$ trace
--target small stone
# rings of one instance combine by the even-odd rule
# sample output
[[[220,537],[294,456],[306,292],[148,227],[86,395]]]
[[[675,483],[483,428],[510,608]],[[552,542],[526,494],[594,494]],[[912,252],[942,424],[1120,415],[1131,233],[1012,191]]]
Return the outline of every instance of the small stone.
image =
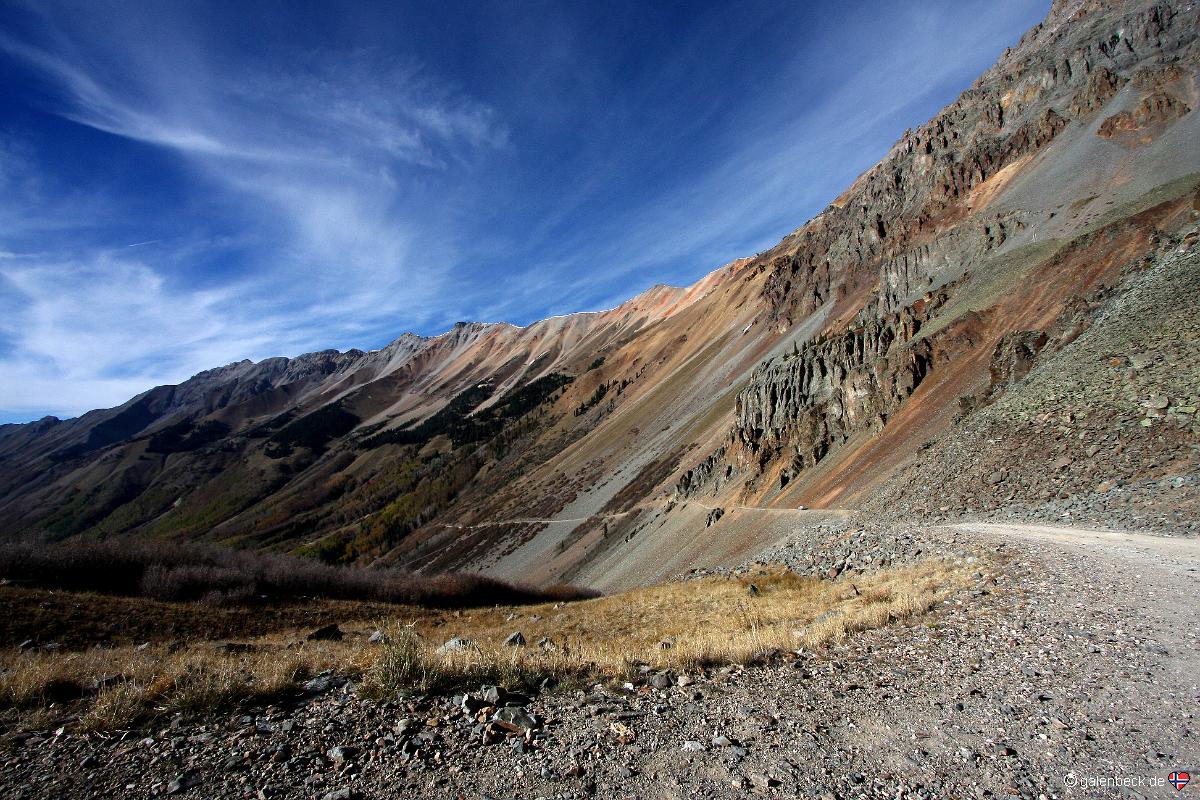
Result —
[[[1150,354],[1144,353],[1140,353],[1136,354],[1132,354],[1128,357],[1131,367],[1135,370],[1141,370],[1153,363],[1154,359]]]
[[[388,637],[380,630],[375,630],[368,638],[368,643],[373,644],[384,644],[388,642]]]
[[[712,747],[730,747],[734,743],[727,736],[717,734],[712,738]]]
[[[682,748],[683,752],[698,752],[703,751],[706,749],[702,742],[692,740],[683,741]]]
[[[200,783],[200,778],[196,773],[188,771],[181,774],[176,777],[169,782],[166,789],[166,794],[175,794],[184,791],[197,785]]]
[[[317,629],[308,634],[306,638],[309,641],[341,641],[344,635],[337,624],[330,624]]]
[[[663,671],[655,674],[650,678],[648,682],[651,687],[659,689],[663,689],[670,688],[675,682],[673,675],[668,671]]]
[[[526,639],[520,631],[515,631],[504,640],[503,645],[509,647],[522,647],[526,645]]]
[[[320,675],[304,683],[304,690],[310,694],[321,694],[329,691],[332,687],[332,678],[328,675]]]
[[[456,704],[466,713],[473,716],[485,707],[492,704],[483,699],[473,697],[468,694],[457,698]]]
[[[342,766],[352,761],[357,752],[357,748],[350,746],[340,745],[329,749],[326,754],[329,759],[336,766]]]
[[[1147,408],[1155,410],[1164,410],[1168,408],[1170,404],[1170,401],[1168,397],[1163,395],[1151,395],[1150,397],[1143,405]]]
[[[460,637],[454,637],[447,641],[435,651],[437,655],[444,655],[453,652],[478,649],[476,643],[471,639]]]
[[[533,730],[541,726],[538,720],[517,706],[507,706],[497,710],[492,719],[498,725],[511,731],[518,732]]]
[[[751,783],[755,788],[764,791],[776,786],[780,785],[780,781],[761,773],[753,773],[748,776]]]

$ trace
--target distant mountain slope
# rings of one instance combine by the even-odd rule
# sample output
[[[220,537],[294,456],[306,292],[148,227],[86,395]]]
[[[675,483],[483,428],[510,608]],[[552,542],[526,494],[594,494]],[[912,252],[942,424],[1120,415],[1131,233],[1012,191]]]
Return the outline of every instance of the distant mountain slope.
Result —
[[[471,322],[432,339],[405,335],[379,352],[326,352],[223,367],[74,420],[0,427],[0,513],[6,535],[160,535],[304,552],[324,559],[398,563],[421,569],[472,568],[526,580],[620,586],[751,553],[787,533],[795,507],[954,514],[1035,501],[1013,486],[1050,486],[1040,477],[1058,460],[1030,449],[995,483],[996,461],[982,453],[965,453],[957,429],[995,416],[1004,396],[1028,398],[1021,413],[1055,415],[1065,401],[1033,390],[1084,332],[1100,341],[1133,313],[1158,335],[1146,344],[1150,357],[1173,350],[1170,307],[1125,300],[1140,288],[1142,272],[1191,244],[1200,203],[1199,16],[1188,2],[1059,0],[1046,17],[939,116],[902,139],[825,211],[764,254],[723,267],[688,289],[656,287],[611,311],[551,318],[527,327]],[[1110,461],[1111,479],[1149,480],[1196,470],[1186,412],[1200,398],[1174,397],[1160,416],[1183,456]],[[1080,415],[1112,403],[1092,382],[1070,404]],[[1175,377],[1196,387],[1196,362],[1183,360]],[[1140,379],[1128,391],[1155,394],[1161,382]],[[965,501],[960,479],[974,487]]]

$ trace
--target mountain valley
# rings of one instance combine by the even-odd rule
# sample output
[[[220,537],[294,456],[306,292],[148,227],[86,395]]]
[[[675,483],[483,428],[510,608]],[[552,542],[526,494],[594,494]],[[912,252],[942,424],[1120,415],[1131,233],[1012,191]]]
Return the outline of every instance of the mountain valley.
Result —
[[[186,794],[227,797],[957,797],[1168,796],[1165,789],[1089,785],[1080,775],[1134,776],[1196,767],[1196,590],[1200,504],[1200,12],[1191,0],[1054,0],[1047,16],[935,118],[904,136],[821,213],[765,251],[717,268],[689,287],[654,286],[613,309],[552,317],[526,326],[466,321],[433,338],[404,334],[379,351],[331,351],[226,365],[79,417],[0,426],[0,532],[6,540],[54,543],[135,541],[222,548],[429,577],[461,572],[551,592],[566,584],[606,595],[464,611],[405,610],[429,647],[479,639],[492,660],[485,690],[514,669],[513,703],[464,681],[449,692],[401,690],[380,706],[356,702],[385,631],[368,613],[279,611],[281,634],[230,652],[304,655],[299,627],[340,621],[359,649],[325,653],[296,672],[310,686],[286,702],[252,696],[196,719],[146,707],[148,734],[50,733],[27,721],[9,731],[16,753],[0,770],[11,797]],[[764,639],[740,656],[691,654],[693,630],[666,631],[652,586],[735,587],[730,616]],[[584,649],[587,613],[624,597],[641,604],[611,641],[635,640],[621,670]],[[830,593],[829,606],[781,622],[762,611],[783,571]],[[898,586],[932,561],[945,569],[902,611]],[[515,633],[538,667],[536,687],[500,640]],[[146,633],[153,646],[184,648],[181,622]],[[861,624],[845,622],[870,601],[897,601]],[[141,663],[132,638],[114,645],[128,664]],[[37,602],[88,603],[63,589]],[[101,628],[143,606],[104,612]],[[769,638],[796,635],[794,649]]]

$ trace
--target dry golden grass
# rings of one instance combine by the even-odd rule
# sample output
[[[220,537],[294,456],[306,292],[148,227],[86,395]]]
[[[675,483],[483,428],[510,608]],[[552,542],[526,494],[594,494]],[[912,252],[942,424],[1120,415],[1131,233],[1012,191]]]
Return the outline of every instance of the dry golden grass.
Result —
[[[367,672],[368,684],[380,694],[407,684],[434,687],[488,680],[500,683],[528,683],[541,677],[621,678],[641,665],[686,671],[706,666],[750,662],[776,652],[837,642],[851,634],[922,613],[967,583],[965,568],[947,561],[928,561],[918,565],[834,582],[804,577],[781,568],[765,568],[752,577],[732,579],[718,577],[655,586],[577,603],[510,609],[479,609],[452,616],[414,617],[403,631],[391,630],[392,643]],[[438,655],[435,647],[453,636],[474,640],[476,647]],[[529,644],[525,647],[504,647],[502,641],[513,631],[520,631]],[[397,669],[391,649],[398,650],[404,669]]]
[[[373,626],[343,625],[348,635],[343,642],[298,642],[298,631],[290,630],[255,639],[252,653],[228,653],[207,642],[197,642],[172,652],[167,646],[99,648],[70,653],[9,653],[0,662],[0,707],[7,707],[11,729],[15,710],[25,709],[26,720],[65,722],[87,729],[121,729],[160,714],[204,712],[246,699],[265,701],[295,689],[298,680],[329,668],[361,678],[361,690],[367,697],[387,697],[402,689],[439,690],[493,683],[515,688],[534,686],[545,677],[563,681],[629,678],[643,665],[687,671],[706,666],[750,662],[780,651],[818,647],[855,633],[921,614],[968,583],[966,568],[951,561],[928,561],[917,565],[832,582],[801,576],[783,569],[765,567],[752,576],[735,579],[717,577],[655,586],[582,602],[452,611],[410,608]],[[476,646],[439,656],[436,647],[454,636],[472,640]],[[521,631],[529,645],[509,648],[501,643],[513,631]],[[366,634],[378,627],[389,637],[385,645],[367,645]]]
[[[215,648],[212,643],[199,643],[173,652],[161,645],[139,650],[135,647],[93,648],[81,652],[31,653],[9,654],[0,673],[0,707],[38,713],[39,717],[50,709],[54,721],[75,721],[85,730],[124,729],[150,717],[178,712],[200,713],[244,699],[269,699],[296,688],[297,679],[324,669],[347,668],[347,647],[338,643],[306,643],[301,647],[290,647],[282,640],[262,642],[260,649],[249,653],[226,653]]]

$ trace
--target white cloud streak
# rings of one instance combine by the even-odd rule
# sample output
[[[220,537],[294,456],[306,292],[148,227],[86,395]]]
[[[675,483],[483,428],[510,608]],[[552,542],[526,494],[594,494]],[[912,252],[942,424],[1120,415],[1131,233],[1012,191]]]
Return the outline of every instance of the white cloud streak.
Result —
[[[597,225],[570,229],[558,224],[545,226],[545,236],[554,237],[543,269],[531,270],[511,283],[517,296],[535,296],[562,282],[554,276],[571,275],[573,280],[557,298],[561,305],[556,311],[608,307],[661,280],[661,268],[685,255],[698,257],[685,281],[731,260],[771,246],[803,222],[802,210],[817,213],[842,192],[859,173],[875,163],[902,132],[903,110],[933,91],[943,92],[999,55],[1006,43],[995,38],[998,30],[1011,29],[1019,8],[993,4],[974,11],[976,22],[968,28],[952,29],[952,21],[918,7],[897,9],[888,21],[893,26],[853,72],[842,74],[820,95],[765,94],[760,102],[739,109],[737,131],[723,157],[684,183],[661,192],[649,207],[632,207]],[[781,64],[779,85],[800,84],[800,64]],[[584,175],[574,200],[581,206],[595,183]],[[484,315],[501,319],[512,305],[500,301]],[[556,209],[556,222],[571,219],[566,206]],[[592,167],[602,173],[603,163]]]
[[[121,240],[89,245],[71,226],[77,220],[99,230],[121,213],[124,198],[48,186],[38,173],[32,147],[0,140],[0,412],[72,414],[121,402],[137,392],[233,360],[374,343],[381,336],[465,318],[529,321],[530,315],[607,307],[664,278],[693,278],[722,261],[763,248],[823,206],[891,143],[907,102],[998,53],[995,30],[1013,30],[1017,9],[1042,0],[1013,0],[1013,4],[975,3],[970,29],[947,31],[944,17],[917,6],[888,6],[887,31],[860,31],[878,46],[840,56],[854,67],[830,75],[822,91],[788,94],[803,82],[803,58],[776,64],[771,85],[722,102],[693,80],[710,41],[678,41],[662,76],[643,88],[644,102],[614,96],[609,119],[559,119],[554,97],[529,96],[534,118],[554,117],[554,125],[596,126],[574,158],[543,166],[517,142],[500,112],[437,79],[418,63],[372,51],[291,53],[292,58],[223,63],[183,19],[162,28],[168,40],[141,38],[125,25],[101,26],[103,39],[49,13],[36,43],[0,30],[0,53],[58,89],[54,112],[79,124],[171,153],[205,202],[242,221],[240,232],[213,231],[186,219],[151,232],[122,228]],[[674,134],[725,124],[737,115],[711,160],[680,163],[662,186],[631,174],[630,165],[659,153],[670,158]],[[496,160],[534,170],[548,198],[492,196],[472,185],[473,172]],[[596,66],[574,39],[554,68],[572,75]],[[517,230],[485,230],[491,206],[508,202],[517,208],[499,222]],[[656,124],[660,103],[680,94],[688,100]],[[210,281],[203,271],[227,254],[232,266]],[[607,84],[600,80],[592,103],[604,109]],[[244,266],[235,260],[247,249],[255,251]]]
[[[449,236],[438,235],[416,181],[420,174],[466,169],[479,154],[508,147],[508,132],[490,108],[439,84],[414,64],[388,62],[365,52],[339,58],[315,53],[305,72],[231,69],[205,61],[202,46],[184,39],[165,49],[157,42],[120,38],[103,42],[78,42],[59,31],[50,47],[36,46],[0,32],[0,50],[58,88],[61,116],[106,133],[164,148],[225,203],[241,207],[247,226],[277,246],[251,273],[208,290],[191,289],[188,261],[203,249],[204,241],[179,241],[117,256],[113,246],[63,247],[69,236],[55,236],[44,253],[21,255],[0,230],[0,248],[13,250],[3,267],[0,295],[8,312],[0,326],[6,347],[1,359],[0,409],[11,415],[48,410],[65,415],[119,403],[137,392],[236,359],[298,352],[351,342],[388,320],[417,327],[432,318],[455,257]],[[46,197],[34,167],[14,143],[0,150],[0,188],[16,189],[0,200],[0,218],[9,234],[54,229],[68,217],[88,219],[90,214],[66,215],[66,196]],[[97,196],[92,209],[121,199]]]

